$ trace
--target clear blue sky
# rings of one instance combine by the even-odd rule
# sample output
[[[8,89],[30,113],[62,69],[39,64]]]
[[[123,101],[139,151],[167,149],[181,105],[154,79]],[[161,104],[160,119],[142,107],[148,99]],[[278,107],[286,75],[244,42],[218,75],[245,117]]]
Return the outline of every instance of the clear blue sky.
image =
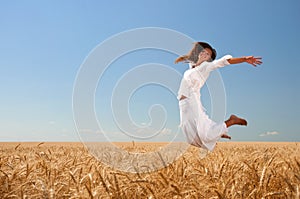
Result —
[[[0,2],[0,113],[0,141],[79,141],[73,119],[72,106],[72,92],[77,73],[85,58],[97,45],[113,35],[135,28],[152,27],[168,28],[183,33],[196,40],[209,42],[217,49],[218,57],[229,53],[234,56],[253,55],[263,56],[263,63],[260,67],[254,68],[246,64],[234,65],[220,69],[226,92],[226,117],[233,113],[249,119],[249,127],[234,127],[229,130],[234,141],[300,141],[299,121],[300,109],[299,78],[300,70],[299,41],[300,29],[300,2],[296,0],[284,1],[275,0],[235,1],[161,1],[157,0],[145,1],[98,1],[31,1],[13,1]],[[119,64],[131,63],[121,70],[114,68],[108,71],[104,80],[107,86],[96,91],[96,114],[103,121],[106,131],[120,138],[111,116],[105,104],[117,79],[127,70],[140,64],[153,62],[167,64],[182,74],[188,68],[183,64],[176,65],[172,62],[177,56],[158,51],[145,50],[140,52],[133,53],[118,60]],[[166,136],[171,136],[179,123],[178,106],[175,96],[159,86],[145,86],[144,91],[140,89],[134,95],[130,105],[133,120],[140,125],[147,123],[147,111],[150,105],[158,103],[167,106],[168,116]],[[204,104],[209,108],[209,104],[204,90]]]

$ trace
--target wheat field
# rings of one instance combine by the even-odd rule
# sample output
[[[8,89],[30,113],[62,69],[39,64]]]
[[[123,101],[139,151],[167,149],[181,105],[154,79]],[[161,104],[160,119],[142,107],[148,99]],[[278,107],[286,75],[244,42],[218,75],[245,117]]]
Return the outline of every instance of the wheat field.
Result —
[[[140,173],[133,173],[116,170],[102,163],[92,156],[81,143],[45,143],[1,143],[0,154],[0,198],[132,198],[251,198],[299,198],[300,192],[300,150],[299,143],[219,143],[214,151],[207,154],[204,158],[199,155],[199,149],[190,146],[175,162],[155,171]],[[160,144],[148,143],[118,143],[118,146],[130,153],[138,152],[143,153],[159,148]]]

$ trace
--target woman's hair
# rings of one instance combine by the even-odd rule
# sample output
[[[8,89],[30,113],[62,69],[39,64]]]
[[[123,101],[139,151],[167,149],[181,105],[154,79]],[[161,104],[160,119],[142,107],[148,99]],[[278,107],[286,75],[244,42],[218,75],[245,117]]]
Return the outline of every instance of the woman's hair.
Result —
[[[203,50],[203,49],[208,48],[212,51],[211,61],[215,60],[216,56],[216,50],[211,47],[208,43],[204,42],[196,42],[190,52],[186,55],[181,56],[176,59],[175,62],[176,63],[184,61],[196,63],[198,60],[199,53]]]

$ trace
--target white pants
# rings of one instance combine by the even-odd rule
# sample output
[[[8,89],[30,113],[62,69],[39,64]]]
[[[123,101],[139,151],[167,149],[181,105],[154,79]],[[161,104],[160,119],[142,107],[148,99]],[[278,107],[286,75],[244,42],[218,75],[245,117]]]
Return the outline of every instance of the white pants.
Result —
[[[204,111],[200,100],[193,96],[193,97],[184,99],[179,101],[180,115],[181,124],[180,125],[182,130],[186,137],[188,143],[194,146],[203,148],[212,151],[215,146],[217,141],[220,139],[222,134],[226,134],[228,132],[228,128],[224,122],[218,124],[211,120]]]

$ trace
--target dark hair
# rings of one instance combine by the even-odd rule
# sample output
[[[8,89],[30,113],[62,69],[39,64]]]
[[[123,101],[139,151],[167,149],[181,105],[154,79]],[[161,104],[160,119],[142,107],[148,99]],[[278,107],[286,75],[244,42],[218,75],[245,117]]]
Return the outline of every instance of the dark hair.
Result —
[[[210,49],[212,51],[211,60],[211,61],[215,60],[217,54],[215,49],[211,47],[211,45],[205,42],[196,42],[193,47],[191,51],[186,55],[181,56],[176,59],[175,62],[176,63],[184,61],[190,61],[196,63],[198,60],[198,56],[201,51],[206,48]]]

